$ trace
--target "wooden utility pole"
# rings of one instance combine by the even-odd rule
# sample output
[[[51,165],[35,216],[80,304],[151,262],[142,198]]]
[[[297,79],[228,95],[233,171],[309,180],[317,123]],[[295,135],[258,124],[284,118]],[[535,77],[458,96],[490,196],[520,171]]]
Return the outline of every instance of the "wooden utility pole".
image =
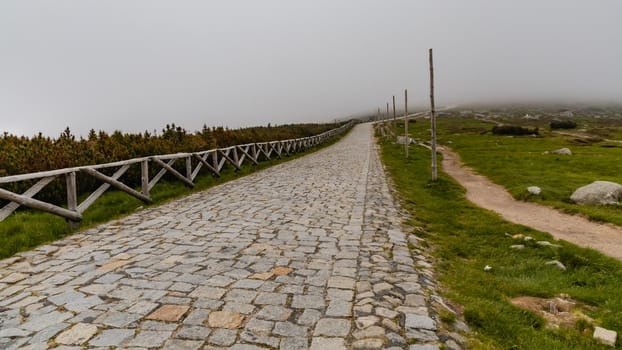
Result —
[[[389,104],[387,101],[386,106],[385,124],[385,128],[387,126],[387,122],[389,119]],[[389,129],[390,131],[390,128]]]
[[[398,134],[398,128],[397,130],[396,116],[395,101],[395,97],[393,94],[392,98],[393,110],[393,129],[395,133],[395,142],[397,142]]]
[[[437,170],[436,137],[436,116],[435,112],[434,91],[434,83],[433,60],[433,51],[431,47],[429,50],[429,59],[430,81],[430,102],[431,110],[430,108],[431,124],[431,150],[432,162],[431,166],[432,170],[432,181],[437,181]]]
[[[404,120],[405,126],[405,152],[406,158],[408,158],[409,150],[409,146],[410,140],[408,132],[408,105],[407,90],[406,88],[404,92],[405,104],[405,112],[404,116],[405,116]]]
[[[378,107],[377,111],[377,115],[376,119],[377,123],[380,119],[380,108]]]

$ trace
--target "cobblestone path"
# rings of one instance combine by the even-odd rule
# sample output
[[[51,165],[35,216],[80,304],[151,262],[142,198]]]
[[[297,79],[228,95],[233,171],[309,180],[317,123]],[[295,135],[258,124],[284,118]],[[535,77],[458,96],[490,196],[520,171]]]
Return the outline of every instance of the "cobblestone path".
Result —
[[[315,153],[161,206],[140,211],[119,221],[106,224],[0,262],[0,348],[59,349],[101,348],[232,349],[437,349],[436,318],[429,310],[425,282],[431,278],[428,266],[421,255],[412,256],[400,223],[402,218],[389,189],[379,160],[370,125],[362,123],[337,144]]]

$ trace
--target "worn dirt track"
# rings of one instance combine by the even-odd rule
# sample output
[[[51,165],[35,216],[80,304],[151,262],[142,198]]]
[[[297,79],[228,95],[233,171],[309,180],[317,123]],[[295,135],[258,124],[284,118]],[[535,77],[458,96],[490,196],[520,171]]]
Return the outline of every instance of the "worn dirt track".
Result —
[[[476,173],[471,169],[464,166],[457,154],[444,146],[441,150],[443,157],[442,165],[445,172],[467,189],[466,198],[479,206],[497,213],[510,222],[523,225],[549,233],[557,239],[562,239],[580,246],[592,248],[612,257],[622,260],[622,227],[610,224],[602,224],[590,221],[584,217],[566,214],[552,208],[533,203],[517,201],[501,186],[495,184],[485,177]]]

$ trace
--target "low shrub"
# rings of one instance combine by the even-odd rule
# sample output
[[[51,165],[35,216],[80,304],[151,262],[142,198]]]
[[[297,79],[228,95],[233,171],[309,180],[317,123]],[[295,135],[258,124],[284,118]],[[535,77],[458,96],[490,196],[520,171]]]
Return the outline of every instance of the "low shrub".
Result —
[[[507,125],[501,125],[492,127],[492,133],[496,135],[539,135],[539,128],[531,129],[519,126]]]
[[[573,129],[577,127],[577,126],[576,122],[568,120],[554,120],[550,122],[550,128],[553,129]]]

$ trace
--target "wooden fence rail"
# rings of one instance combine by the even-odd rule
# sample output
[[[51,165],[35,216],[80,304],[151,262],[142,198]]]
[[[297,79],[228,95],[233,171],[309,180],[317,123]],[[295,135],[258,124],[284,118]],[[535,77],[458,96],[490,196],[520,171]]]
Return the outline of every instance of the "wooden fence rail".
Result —
[[[110,163],[68,168],[18,175],[0,177],[0,184],[12,183],[30,180],[39,180],[24,193],[19,194],[0,188],[0,199],[10,201],[0,211],[0,222],[4,220],[20,206],[43,211],[63,217],[75,228],[82,219],[82,213],[111,187],[124,192],[146,203],[152,203],[150,192],[167,172],[190,188],[194,187],[194,182],[203,166],[214,176],[219,177],[224,166],[229,163],[238,172],[246,160],[255,166],[260,162],[300,152],[320,144],[331,138],[348,130],[355,123],[352,121],[339,127],[314,136],[277,141],[244,144],[198,152],[151,156]],[[33,197],[59,176],[64,176],[67,186],[67,208],[38,200]],[[76,182],[76,173],[87,174],[103,183],[79,204]],[[119,179],[136,163],[141,166],[141,191],[136,190],[125,184]],[[185,175],[172,167],[176,161],[185,162]],[[150,165],[161,168],[150,180],[149,174]],[[106,175],[99,170],[119,167],[111,176]]]

